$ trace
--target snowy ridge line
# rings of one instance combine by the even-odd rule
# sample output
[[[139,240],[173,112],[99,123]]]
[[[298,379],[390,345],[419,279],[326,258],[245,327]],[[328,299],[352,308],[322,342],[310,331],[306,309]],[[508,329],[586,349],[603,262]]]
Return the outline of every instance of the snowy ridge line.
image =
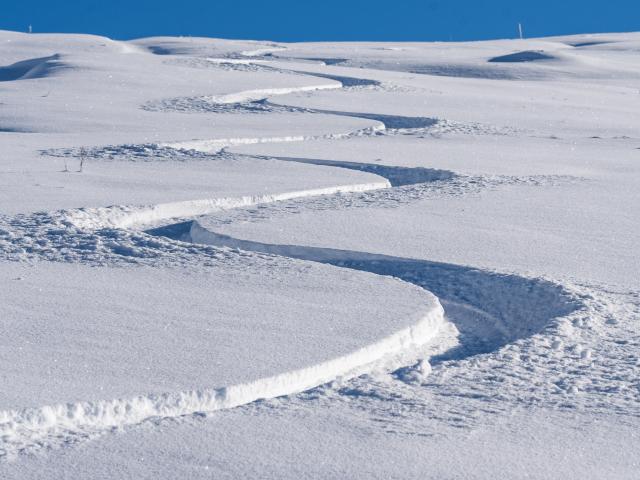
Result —
[[[302,135],[275,137],[231,138],[226,139],[198,140],[159,143],[158,147],[164,147],[187,150],[195,150],[207,153],[216,153],[227,147],[241,145],[247,145],[267,143],[274,143],[297,142],[326,139],[341,139],[369,135],[387,130],[383,122],[376,121],[373,126],[345,133],[333,133],[321,135],[312,135],[308,136]]]
[[[174,202],[145,206],[117,206],[93,208],[84,208],[66,212],[66,220],[79,228],[91,230],[102,228],[118,228],[123,229],[152,224],[166,220],[177,218],[209,214],[221,210],[251,206],[306,197],[347,193],[355,193],[389,188],[391,184],[387,179],[377,182],[336,186],[281,193],[238,197],[227,197]]]
[[[240,51],[240,55],[248,57],[255,57],[287,50],[285,47],[279,47],[273,46],[275,47],[267,47],[259,48],[254,50],[250,50]]]
[[[441,350],[436,362],[448,359],[461,359],[482,353],[497,351],[507,344],[542,331],[560,318],[587,311],[583,298],[570,287],[540,277],[534,278],[512,274],[478,269],[470,266],[451,264],[366,252],[304,245],[264,243],[217,233],[206,224],[202,225],[200,219],[157,229],[152,234],[196,244],[231,248],[258,253],[276,255],[393,277],[414,285],[436,296],[447,310],[447,320],[456,333],[448,339],[444,336],[438,338],[439,345],[430,344],[430,348],[448,345],[448,349]],[[423,366],[426,358],[433,359],[431,355],[422,358]]]
[[[300,392],[334,380],[340,377],[351,377],[358,374],[366,366],[386,358],[421,346],[432,340],[447,324],[442,306],[434,295],[425,291],[425,312],[415,313],[416,319],[413,325],[349,354],[307,367],[246,383],[219,388],[212,388],[171,393],[143,395],[128,399],[101,400],[62,404],[17,410],[0,411],[0,459],[10,459],[19,453],[63,443],[68,443],[67,439],[93,436],[110,429],[138,424],[153,417],[175,417],[235,407],[264,398],[271,398]]]
[[[206,57],[206,61],[216,64],[225,64],[223,63],[230,64],[245,65],[256,64],[263,64],[267,62],[266,60],[248,59],[243,59],[212,57]]]
[[[235,93],[212,96],[208,97],[209,100],[215,103],[225,104],[230,103],[238,103],[265,99],[272,96],[283,95],[294,93],[323,90],[340,89],[343,87],[342,83],[334,81],[334,83],[296,87],[289,87],[249,90]]]

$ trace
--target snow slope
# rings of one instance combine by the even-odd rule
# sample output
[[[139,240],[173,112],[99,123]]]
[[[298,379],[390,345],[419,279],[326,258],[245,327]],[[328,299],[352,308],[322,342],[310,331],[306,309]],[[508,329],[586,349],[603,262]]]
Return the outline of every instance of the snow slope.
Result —
[[[8,478],[205,478],[216,477],[322,478],[633,478],[637,471],[640,360],[637,221],[640,216],[638,156],[640,144],[638,33],[448,44],[282,43],[160,37],[123,42],[87,35],[29,35],[0,31],[0,288],[0,424],[0,476]]]

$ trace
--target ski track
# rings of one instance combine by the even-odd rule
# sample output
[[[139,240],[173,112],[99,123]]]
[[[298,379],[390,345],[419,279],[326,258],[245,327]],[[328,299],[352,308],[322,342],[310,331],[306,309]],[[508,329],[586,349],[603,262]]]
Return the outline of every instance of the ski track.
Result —
[[[365,271],[377,274],[396,277],[430,291],[453,308],[468,310],[455,316],[462,321],[454,322],[460,335],[459,344],[449,351],[442,353],[435,361],[446,359],[461,359],[470,356],[493,351],[510,342],[533,335],[547,326],[552,319],[568,315],[581,308],[581,302],[561,286],[542,279],[529,279],[513,275],[499,274],[462,266],[369,253],[293,245],[268,244],[238,239],[216,233],[204,227],[197,221],[190,221],[153,230],[152,234],[167,236],[183,241],[271,254]],[[512,300],[527,295],[526,305]]]
[[[179,97],[148,102],[140,107],[148,111],[174,111],[188,113],[212,113],[225,114],[296,113],[307,114],[311,113],[344,116],[366,119],[377,122],[384,127],[364,131],[359,134],[370,134],[439,135],[449,133],[493,135],[507,135],[518,133],[517,129],[475,123],[463,124],[449,120],[427,117],[416,117],[360,112],[352,112],[306,108],[274,103],[268,99],[274,96],[328,89],[341,89],[345,90],[360,89],[401,90],[401,87],[384,84],[378,80],[317,72],[311,72],[274,67],[268,64],[268,60],[248,59],[207,58],[203,59],[183,60],[179,63],[201,68],[213,65],[217,67],[226,66],[231,69],[251,70],[264,70],[297,75],[310,76],[332,80],[335,84],[290,88],[255,90],[220,96],[205,96]]]
[[[425,356],[412,366],[396,369],[394,375],[402,379],[423,378],[430,362],[435,365],[495,351],[512,342],[531,337],[561,318],[568,318],[585,310],[584,299],[554,282],[484,271],[462,266],[358,252],[290,245],[271,245],[219,235],[194,220],[175,223],[175,219],[231,213],[226,221],[233,221],[233,215],[276,212],[294,203],[300,208],[352,206],[353,202],[379,206],[395,195],[410,199],[452,188],[464,193],[480,181],[441,170],[282,157],[275,160],[351,169],[377,174],[382,181],[268,195],[197,200],[136,207],[89,208],[0,218],[0,255],[9,260],[28,261],[36,259],[104,265],[122,262],[156,265],[194,261],[199,263],[237,256],[247,249],[267,258],[276,255],[392,276],[424,288],[427,296],[434,294],[442,301],[455,328],[445,318],[440,304],[414,325],[350,354],[314,366],[246,384],[112,400],[91,401],[0,412],[0,459],[10,459],[21,453],[71,444],[104,433],[159,417],[176,417],[244,405],[257,400],[308,391],[341,377],[350,378],[361,374],[376,363],[395,355],[403,357],[432,343],[432,355]],[[226,147],[248,144],[346,138],[356,135],[370,135],[383,132],[422,133],[441,124],[438,119],[302,109],[269,103],[267,97],[301,91],[379,85],[377,81],[351,78],[303,72],[341,83],[296,88],[255,90],[207,98],[205,103],[238,111],[290,109],[298,112],[353,116],[371,120],[375,125],[358,131],[322,135],[216,139],[96,149],[92,153],[112,158],[128,152],[133,159],[162,158],[208,159],[227,154]],[[277,47],[241,53],[246,58],[282,50]],[[78,155],[77,149],[43,151],[47,155]],[[138,231],[142,226],[166,224],[146,232]],[[531,178],[530,183],[549,181]],[[10,71],[22,68],[12,64]],[[516,178],[504,183],[519,183]]]
[[[50,448],[86,439],[113,429],[135,424],[157,417],[175,417],[242,405],[259,399],[285,395],[315,387],[339,376],[348,377],[360,373],[359,368],[394,354],[399,354],[435,339],[440,328],[445,331],[442,340],[451,342],[452,334],[442,327],[444,320],[440,308],[412,327],[352,354],[316,366],[243,385],[105,401],[83,402],[14,411],[0,412],[0,436],[3,440],[3,457],[12,458],[21,453],[44,447]],[[44,251],[71,250],[68,237],[70,228],[89,236],[92,230],[108,238],[125,229],[181,217],[189,217],[303,199],[340,197],[344,194],[391,189],[391,180],[399,185],[415,182],[442,182],[452,177],[452,173],[423,169],[375,166],[378,174],[389,174],[385,182],[292,192],[279,195],[217,199],[163,204],[147,207],[115,207],[58,212],[59,226],[47,234],[59,242],[58,247],[35,242]],[[224,247],[332,264],[340,267],[364,270],[383,275],[391,275],[433,291],[452,305],[460,300],[477,313],[481,308],[467,298],[445,296],[445,285],[461,285],[460,268],[469,278],[463,283],[468,286],[483,285],[482,294],[469,290],[486,301],[486,296],[495,297],[498,283],[482,281],[484,273],[459,267],[359,253],[291,246],[270,246],[228,239],[198,228],[198,223],[190,222],[188,239],[179,225],[150,231],[154,235],[172,236],[177,242],[159,239],[158,243],[145,245],[148,250],[173,244],[180,245],[191,243],[214,244],[214,250],[225,251]],[[575,306],[561,288],[548,282],[531,282],[515,277],[505,277],[501,288],[511,293],[518,287],[530,295],[536,290],[545,309],[537,322],[518,323],[522,318],[509,311],[481,312],[492,321],[469,329],[470,321],[456,323],[462,343],[446,355],[454,359],[494,350],[509,341],[528,335],[543,327],[550,318],[570,312]],[[135,255],[116,241],[111,244],[112,253],[126,257]],[[97,244],[76,246],[81,250],[93,252]],[[356,164],[333,162],[331,166],[354,168]],[[518,320],[512,325],[504,324],[506,318]],[[427,278],[438,278],[441,284],[430,283]],[[201,252],[203,247],[196,246],[190,253]],[[51,216],[41,223],[50,225]],[[88,263],[84,254],[78,260]],[[69,261],[70,257],[52,259]],[[133,232],[141,239],[145,234]],[[37,253],[32,247],[28,253]]]

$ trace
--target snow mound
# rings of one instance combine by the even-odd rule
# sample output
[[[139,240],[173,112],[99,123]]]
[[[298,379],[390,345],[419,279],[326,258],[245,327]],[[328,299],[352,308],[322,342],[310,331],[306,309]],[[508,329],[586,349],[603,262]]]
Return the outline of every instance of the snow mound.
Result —
[[[557,58],[543,51],[528,50],[494,57],[490,58],[487,62],[496,63],[510,63],[529,62],[543,60],[552,60]]]
[[[61,60],[61,55],[55,54],[50,56],[30,59],[17,62],[10,65],[0,67],[0,81],[10,81],[30,79],[41,78],[49,76],[61,70],[70,67]]]

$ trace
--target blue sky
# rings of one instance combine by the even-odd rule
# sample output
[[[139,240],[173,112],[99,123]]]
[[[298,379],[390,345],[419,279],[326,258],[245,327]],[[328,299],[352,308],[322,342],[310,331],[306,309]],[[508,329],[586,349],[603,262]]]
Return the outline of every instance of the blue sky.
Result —
[[[522,22],[526,36],[640,30],[640,0],[383,0],[317,0],[265,0],[261,1],[245,0],[101,0],[3,0],[0,4],[0,29],[25,31],[32,24],[34,32],[78,32],[99,34],[118,39],[125,39],[156,35],[184,35],[275,40],[280,41],[328,40],[468,40],[515,37],[518,22]]]

